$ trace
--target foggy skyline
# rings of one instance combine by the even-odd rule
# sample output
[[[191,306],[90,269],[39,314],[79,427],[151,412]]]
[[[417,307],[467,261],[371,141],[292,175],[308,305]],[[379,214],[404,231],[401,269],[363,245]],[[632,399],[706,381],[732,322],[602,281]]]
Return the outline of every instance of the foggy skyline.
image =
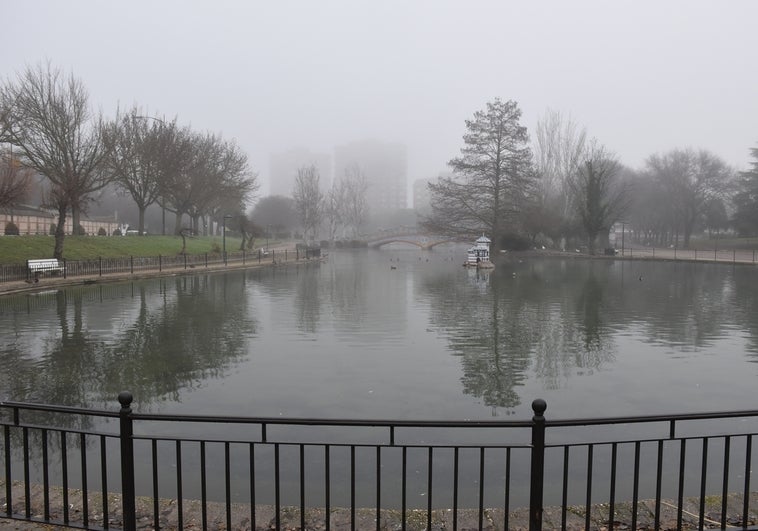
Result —
[[[749,149],[758,145],[758,36],[752,27],[758,16],[758,3],[685,1],[653,2],[400,2],[208,2],[172,1],[96,2],[91,0],[18,2],[0,1],[4,22],[0,38],[0,72],[4,79],[44,60],[80,78],[89,91],[92,104],[111,119],[117,109],[139,104],[149,113],[178,117],[180,123],[236,139],[263,183],[260,195],[268,194],[269,155],[298,147],[331,154],[336,146],[367,139],[406,144],[409,182],[438,175],[463,146],[464,121],[495,98],[517,100],[532,140],[537,121],[549,107],[570,116],[632,168],[640,168],[648,155],[685,147],[708,149],[738,169],[747,168]]]

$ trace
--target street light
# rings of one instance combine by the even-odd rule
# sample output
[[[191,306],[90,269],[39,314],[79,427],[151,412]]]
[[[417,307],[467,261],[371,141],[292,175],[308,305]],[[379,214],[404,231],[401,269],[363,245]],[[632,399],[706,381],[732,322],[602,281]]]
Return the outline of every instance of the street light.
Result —
[[[222,224],[222,250],[224,263],[225,267],[227,264],[226,241],[226,220],[234,217],[231,215],[223,215]]]
[[[625,222],[622,222],[622,257],[624,257],[624,251],[625,233]]]

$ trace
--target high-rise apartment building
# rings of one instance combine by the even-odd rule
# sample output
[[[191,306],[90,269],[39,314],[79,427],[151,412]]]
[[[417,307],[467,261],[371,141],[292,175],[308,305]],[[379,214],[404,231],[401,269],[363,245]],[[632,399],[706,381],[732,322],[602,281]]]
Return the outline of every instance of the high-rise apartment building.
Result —
[[[368,185],[367,194],[367,204],[373,213],[407,208],[407,151],[405,145],[398,143],[390,143],[371,140],[353,142],[335,148],[334,163],[334,179],[338,180],[344,177],[346,172],[358,167],[367,180]]]

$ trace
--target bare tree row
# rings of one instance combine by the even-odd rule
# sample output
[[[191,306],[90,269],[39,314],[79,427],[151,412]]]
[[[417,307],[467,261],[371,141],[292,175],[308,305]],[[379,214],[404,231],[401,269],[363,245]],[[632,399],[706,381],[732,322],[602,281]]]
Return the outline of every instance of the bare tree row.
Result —
[[[322,226],[327,230],[329,241],[334,241],[340,232],[343,238],[357,238],[361,227],[368,215],[368,207],[366,197],[368,183],[359,166],[354,165],[347,168],[343,177],[339,180],[335,181],[325,194],[321,192],[319,172],[315,166],[305,166],[298,169],[293,192],[294,207],[303,230],[303,236],[306,242],[316,241]]]
[[[649,156],[641,169],[633,170],[622,165],[617,157],[598,145],[596,141],[587,141],[586,132],[555,111],[549,110],[538,123],[535,147],[535,166],[538,177],[539,191],[528,227],[531,236],[543,235],[555,241],[571,240],[583,232],[591,249],[595,233],[598,246],[608,247],[608,232],[615,222],[625,222],[642,243],[689,246],[693,233],[707,229],[724,229],[729,223],[735,173],[722,159],[705,150],[677,149]]]
[[[18,173],[19,168],[34,172],[48,181],[44,201],[58,212],[54,256],[62,259],[65,219],[70,211],[75,229],[79,226],[80,217],[95,193],[114,183],[134,199],[139,211],[139,233],[144,232],[144,212],[150,205],[157,203],[176,216],[175,232],[182,231],[181,218],[186,214],[192,221],[192,230],[199,231],[201,219],[220,220],[226,214],[242,213],[246,201],[258,188],[256,175],[250,170],[246,154],[232,141],[225,140],[219,135],[194,131],[189,127],[180,127],[176,120],[145,116],[138,105],[110,120],[91,111],[87,89],[80,80],[46,63],[26,69],[15,78],[6,80],[0,87],[0,142],[11,144],[15,158],[4,165],[10,173],[2,182],[3,201],[13,203],[20,197],[17,189],[30,177]]]

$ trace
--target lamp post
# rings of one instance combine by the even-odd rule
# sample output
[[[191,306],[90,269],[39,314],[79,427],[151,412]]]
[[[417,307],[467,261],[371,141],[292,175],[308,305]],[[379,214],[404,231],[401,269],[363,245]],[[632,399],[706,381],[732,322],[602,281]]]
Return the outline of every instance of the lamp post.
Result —
[[[625,222],[622,222],[622,257],[624,257],[624,251],[625,233]]]
[[[226,220],[234,217],[230,215],[223,215],[222,222],[222,251],[224,263],[225,267],[227,264],[226,241]]]

